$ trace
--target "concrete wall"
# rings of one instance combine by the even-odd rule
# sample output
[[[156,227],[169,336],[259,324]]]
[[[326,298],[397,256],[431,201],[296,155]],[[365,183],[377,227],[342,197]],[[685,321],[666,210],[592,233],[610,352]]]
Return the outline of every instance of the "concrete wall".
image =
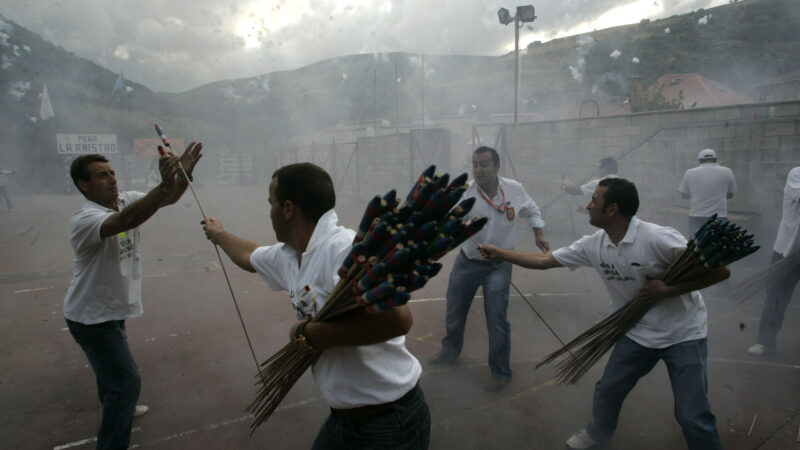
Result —
[[[676,190],[686,169],[697,166],[696,154],[703,148],[713,148],[717,153],[719,163],[729,167],[734,171],[739,191],[729,203],[731,218],[749,222],[751,227],[763,227],[766,233],[773,233],[781,214],[782,191],[788,170],[800,164],[800,101],[661,112],[508,125],[505,138],[509,156],[519,178],[540,206],[548,205],[543,213],[553,232],[570,231],[572,221],[577,223],[578,233],[588,230],[588,216],[575,212],[576,206],[589,200],[587,196],[564,196],[560,188],[562,172],[575,181],[589,179],[601,157],[614,156],[619,160],[620,175],[635,182],[639,190],[642,204],[639,215],[644,219],[675,226],[685,232],[687,200],[682,199]],[[772,246],[773,234],[762,239]],[[507,162],[506,173],[511,174]]]

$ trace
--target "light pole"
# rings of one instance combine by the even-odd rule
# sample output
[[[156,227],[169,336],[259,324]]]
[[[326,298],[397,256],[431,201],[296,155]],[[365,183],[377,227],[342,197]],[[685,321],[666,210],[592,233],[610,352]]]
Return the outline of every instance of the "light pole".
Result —
[[[515,34],[515,61],[514,94],[514,123],[518,122],[518,102],[519,80],[519,30],[524,22],[532,22],[536,19],[534,7],[530,5],[516,7],[516,13],[512,18],[508,9],[502,8],[498,10],[498,15],[500,23],[504,25],[514,22]]]

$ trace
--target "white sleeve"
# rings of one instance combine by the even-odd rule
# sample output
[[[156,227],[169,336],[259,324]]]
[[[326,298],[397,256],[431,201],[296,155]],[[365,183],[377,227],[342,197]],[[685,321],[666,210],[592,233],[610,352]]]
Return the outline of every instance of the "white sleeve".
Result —
[[[686,248],[687,240],[680,232],[673,228],[664,226],[660,227],[660,231],[653,241],[656,251],[662,263],[668,265],[675,261]]]
[[[85,252],[102,243],[103,242],[100,231],[102,225],[113,213],[113,211],[105,211],[97,209],[86,209],[78,212],[72,217],[70,225],[70,241],[78,258]]]
[[[737,188],[733,172],[729,169],[730,176],[728,186],[728,193],[731,194],[737,192]]]
[[[678,189],[678,192],[682,194],[688,194],[690,193],[687,179],[688,171],[684,173],[682,180]]]
[[[560,248],[552,252],[554,259],[564,266],[572,270],[574,270],[582,266],[592,266],[592,262],[588,254],[587,250],[590,244],[593,240],[591,235],[586,235],[573,243],[569,246]]]
[[[519,217],[526,218],[531,228],[542,228],[545,226],[545,222],[543,221],[540,209],[533,199],[529,196],[525,190],[520,187],[520,202]]]
[[[289,290],[286,284],[286,278],[283,270],[286,264],[282,257],[282,248],[283,244],[259,247],[250,254],[250,263],[256,271],[271,289],[276,290]]]
[[[594,179],[582,185],[581,186],[580,188],[583,193],[584,194],[588,195],[592,195],[595,191],[599,184],[600,180],[601,179]]]

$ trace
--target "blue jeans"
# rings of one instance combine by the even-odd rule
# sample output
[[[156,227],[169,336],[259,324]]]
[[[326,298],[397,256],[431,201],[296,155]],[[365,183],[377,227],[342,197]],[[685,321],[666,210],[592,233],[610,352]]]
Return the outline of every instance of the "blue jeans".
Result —
[[[706,365],[707,355],[707,343],[705,338],[697,340],[682,342],[665,348],[654,349],[641,346],[624,335],[615,346],[602,377],[595,385],[593,408],[593,422],[588,424],[587,431],[594,440],[603,443],[610,440],[616,428],[623,401],[641,377],[647,374],[661,358],[666,364],[674,395],[674,414],[681,427],[689,449],[722,449],[716,426],[716,422],[708,401]]]
[[[127,341],[124,321],[110,321],[92,325],[88,325],[66,320],[69,330],[76,342],[80,345],[87,357],[96,376],[99,399],[102,404],[102,416],[97,443],[97,449],[127,449],[129,445],[134,411],[140,393],[141,381],[139,370],[130,351]]]
[[[455,359],[461,354],[467,315],[479,286],[483,288],[485,314],[489,339],[489,354],[488,361],[491,372],[494,377],[508,379],[513,375],[510,366],[510,323],[507,317],[509,297],[509,282],[495,267],[490,261],[472,261],[459,251],[451,272],[446,297],[446,335],[442,341],[442,354]],[[510,279],[513,266],[507,262],[497,262],[498,265]]]
[[[331,413],[320,430],[312,446],[312,450],[376,449],[418,450],[425,450],[429,447],[431,421],[428,407],[421,388],[417,387],[416,392],[405,404],[389,404],[385,412],[364,420],[355,419],[347,416]]]
[[[794,271],[788,273],[767,289],[766,297],[763,308],[759,326],[758,343],[759,343],[770,349],[775,349],[777,345],[777,336],[782,326],[785,312],[792,297],[795,288],[800,278],[800,271]],[[784,257],[779,253],[773,252],[772,264],[780,260]]]

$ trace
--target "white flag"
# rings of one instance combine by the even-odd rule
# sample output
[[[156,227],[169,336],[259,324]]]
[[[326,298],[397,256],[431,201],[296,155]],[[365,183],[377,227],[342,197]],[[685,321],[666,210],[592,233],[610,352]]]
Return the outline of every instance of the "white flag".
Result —
[[[47,89],[45,82],[44,86],[41,99],[40,113],[39,114],[42,121],[46,120],[54,116],[54,112]]]
[[[125,88],[125,83],[124,74],[122,70],[121,70],[119,75],[112,89],[111,93],[112,95],[116,93],[117,91],[122,90]]]

